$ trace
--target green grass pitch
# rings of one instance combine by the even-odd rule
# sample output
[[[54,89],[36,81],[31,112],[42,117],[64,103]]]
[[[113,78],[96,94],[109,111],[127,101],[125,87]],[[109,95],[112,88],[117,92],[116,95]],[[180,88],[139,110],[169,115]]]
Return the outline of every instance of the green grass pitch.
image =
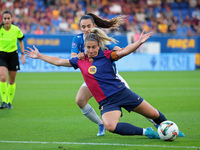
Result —
[[[156,150],[177,150],[200,149],[200,70],[196,71],[164,72],[120,72],[120,74],[128,83],[133,91],[140,95],[156,108],[165,114],[168,119],[175,122],[179,128],[186,136],[185,138],[178,138],[172,142],[168,142],[157,139],[149,139],[144,136],[122,136],[110,133],[107,131],[105,137],[97,137],[98,126],[87,119],[81,112],[75,102],[75,97],[79,87],[83,84],[83,79],[80,72],[50,73],[18,73],[16,80],[16,93],[13,102],[13,110],[4,109],[0,111],[0,150],[62,150],[66,149],[97,150],[147,150],[151,149]],[[123,109],[123,116],[120,121],[130,123],[145,128],[150,126],[155,129],[151,123],[147,121],[144,117],[133,112],[130,114]],[[95,109],[99,115],[98,105],[93,97],[89,102]]]

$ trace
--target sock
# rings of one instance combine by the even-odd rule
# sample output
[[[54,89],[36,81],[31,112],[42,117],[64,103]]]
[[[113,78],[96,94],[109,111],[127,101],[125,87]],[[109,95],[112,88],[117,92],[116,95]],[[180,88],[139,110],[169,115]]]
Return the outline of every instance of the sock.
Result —
[[[16,84],[15,83],[11,85],[10,83],[8,86],[8,103],[12,104],[13,99],[15,94]]]
[[[146,119],[150,121],[155,127],[157,129],[159,125],[154,122],[154,120],[146,117]]]
[[[2,101],[2,102],[6,102],[7,103],[8,90],[7,83],[8,82],[0,82],[0,90]]]
[[[153,120],[155,123],[159,125],[160,123],[167,120],[163,114],[159,111],[158,110],[159,114],[159,117],[158,118]]]
[[[133,124],[125,123],[118,123],[113,133],[119,134],[122,135],[143,135],[143,128],[138,127],[131,125]]]
[[[145,135],[146,129],[143,129],[143,135]]]
[[[85,108],[84,106],[81,110],[84,115],[93,122],[99,125],[102,124],[103,124],[103,123],[99,117],[96,113],[94,109],[87,103],[85,106]]]

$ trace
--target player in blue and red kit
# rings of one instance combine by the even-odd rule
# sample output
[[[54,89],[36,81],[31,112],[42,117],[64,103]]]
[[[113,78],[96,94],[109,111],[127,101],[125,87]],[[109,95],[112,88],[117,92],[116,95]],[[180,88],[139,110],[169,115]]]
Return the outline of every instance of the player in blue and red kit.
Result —
[[[85,53],[84,42],[86,35],[90,33],[90,30],[96,26],[102,28],[116,28],[123,24],[125,16],[119,16],[110,20],[103,19],[91,13],[88,13],[88,14],[81,17],[79,22],[80,26],[80,28],[83,33],[77,35],[73,38],[71,50],[71,57],[83,56],[82,55],[81,53]],[[88,102],[93,96],[89,89],[88,88],[85,82],[81,85],[81,86],[76,96],[76,102],[79,107],[81,111],[86,117],[99,126],[99,130],[97,134],[97,136],[104,136],[105,134],[105,128],[102,121],[90,104]],[[111,42],[105,42],[106,49],[113,50],[121,50],[121,48],[117,46],[116,45],[115,43]],[[117,78],[121,80],[121,82],[125,83],[126,87],[130,88],[128,84],[126,82],[118,73],[115,63],[113,63],[113,68],[115,72]]]
[[[61,66],[80,68],[85,81],[89,89],[99,104],[99,109],[100,107],[103,122],[105,127],[108,131],[122,135],[145,135],[151,138],[159,138],[158,133],[151,128],[140,128],[128,123],[119,122],[122,112],[121,108],[125,109],[129,112],[133,111],[138,113],[148,118],[152,118],[155,123],[159,124],[164,121],[167,120],[164,115],[153,107],[146,101],[141,97],[133,92],[129,89],[125,87],[124,83],[117,79],[115,73],[112,68],[112,63],[117,60],[131,53],[136,50],[139,46],[148,40],[152,33],[144,34],[144,30],[141,34],[139,40],[134,43],[129,45],[122,51],[111,51],[107,50],[103,51],[100,49],[104,49],[104,40],[115,42],[113,38],[108,37],[102,30],[96,28],[91,30],[91,33],[86,36],[85,41],[86,55],[85,60],[80,60],[77,58],[67,59],[63,59],[56,57],[49,56],[39,53],[36,47],[28,49],[31,51],[26,51],[27,56],[33,58],[38,58],[54,65]]]

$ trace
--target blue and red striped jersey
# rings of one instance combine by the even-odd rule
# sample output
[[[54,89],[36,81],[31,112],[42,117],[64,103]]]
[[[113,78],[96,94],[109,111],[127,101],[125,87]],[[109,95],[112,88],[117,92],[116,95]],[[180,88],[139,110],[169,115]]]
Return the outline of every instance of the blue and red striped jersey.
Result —
[[[118,78],[117,80],[115,73],[113,69],[113,62],[118,59],[116,53],[116,51],[112,50],[106,50],[104,51],[100,50],[98,56],[92,58],[88,58],[86,54],[86,60],[79,60],[76,56],[76,58],[69,59],[71,64],[75,69],[79,68],[81,71],[85,81],[89,89],[93,95],[97,102],[98,102],[122,90],[126,87],[125,86]]]

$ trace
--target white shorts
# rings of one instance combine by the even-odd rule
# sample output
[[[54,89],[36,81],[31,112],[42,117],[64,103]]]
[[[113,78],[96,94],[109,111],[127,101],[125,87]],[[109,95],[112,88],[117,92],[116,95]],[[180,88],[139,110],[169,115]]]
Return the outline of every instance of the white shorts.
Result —
[[[129,85],[127,83],[118,73],[118,70],[116,75],[118,80],[119,78],[121,81],[122,82],[123,82],[128,89],[130,89]],[[80,86],[84,86],[87,87],[86,83],[85,82]]]

